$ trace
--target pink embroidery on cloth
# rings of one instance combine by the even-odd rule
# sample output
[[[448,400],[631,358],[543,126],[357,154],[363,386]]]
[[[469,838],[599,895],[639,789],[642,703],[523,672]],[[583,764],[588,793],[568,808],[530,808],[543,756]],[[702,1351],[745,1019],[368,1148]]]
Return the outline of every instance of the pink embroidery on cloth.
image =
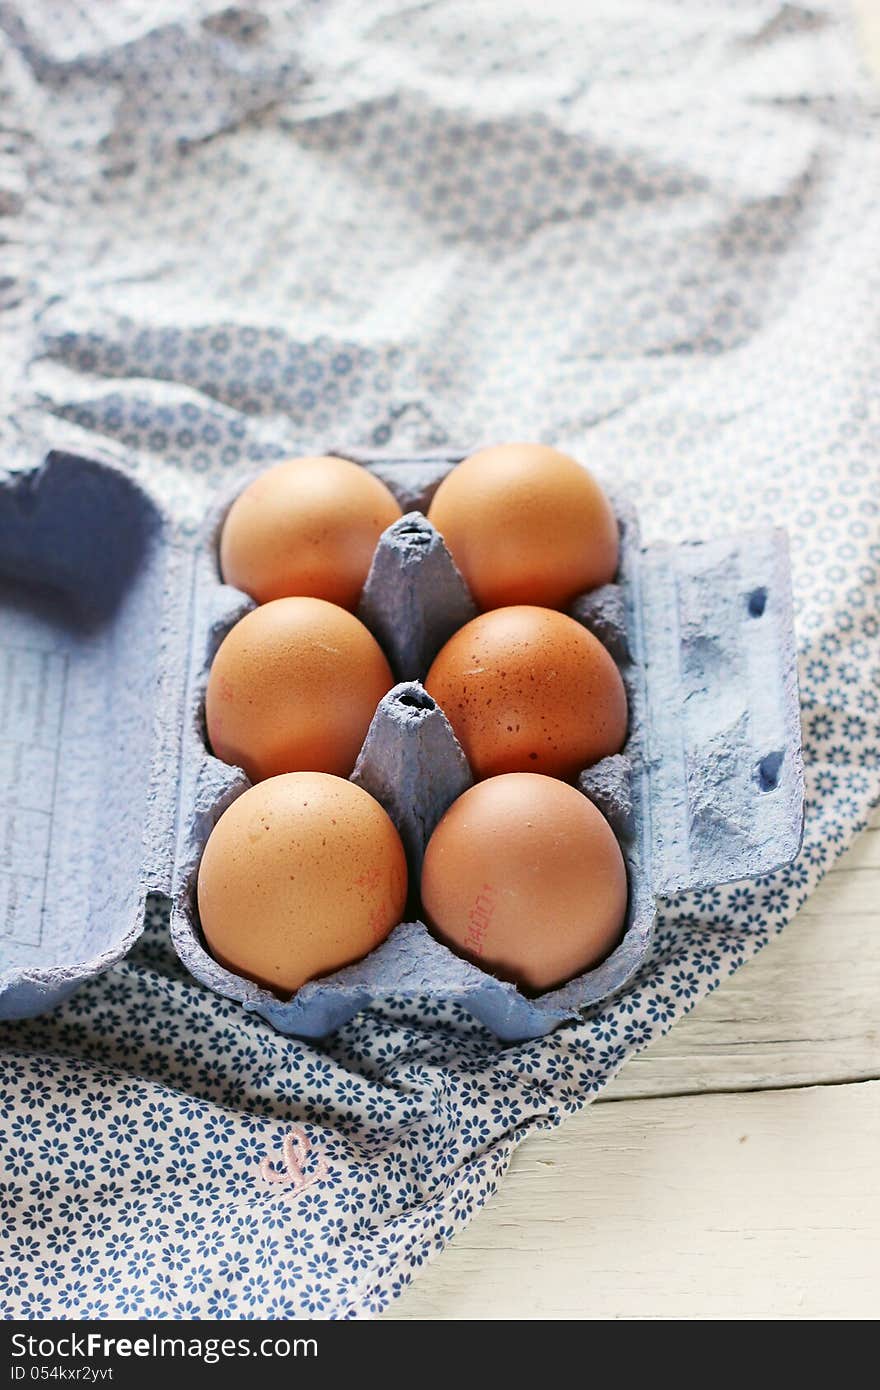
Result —
[[[274,1168],[269,1157],[264,1157],[259,1164],[259,1172],[264,1181],[277,1184],[286,1183],[292,1184],[293,1194],[298,1194],[317,1181],[324,1179],[328,1173],[328,1166],[324,1158],[320,1155],[312,1172],[307,1175],[304,1171],[304,1164],[311,1150],[311,1144],[305,1132],[299,1128],[293,1128],[284,1138],[282,1145],[284,1161],[284,1171]]]

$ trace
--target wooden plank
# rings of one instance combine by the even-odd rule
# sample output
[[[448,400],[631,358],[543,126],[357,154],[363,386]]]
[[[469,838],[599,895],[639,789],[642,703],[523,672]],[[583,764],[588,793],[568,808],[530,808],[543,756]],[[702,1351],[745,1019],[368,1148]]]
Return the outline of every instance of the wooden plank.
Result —
[[[389,1312],[388,1316],[437,1319],[820,1318],[876,1318],[880,1272],[880,1188],[876,1160],[880,1147],[880,1082],[795,1090],[637,1101],[592,1107],[554,1133],[533,1138],[520,1148],[499,1194]]]
[[[880,997],[880,930],[876,917],[859,916],[798,919],[754,961],[702,1002],[663,1038],[632,1059],[599,1098],[598,1103],[630,1098],[803,1085],[880,1077],[880,1032],[877,1001]]]
[[[829,874],[803,906],[800,916],[808,918],[815,917],[827,920],[832,914],[836,916],[859,915],[876,918],[880,912],[880,867],[865,866],[861,868]]]
[[[599,1103],[630,1098],[829,1083],[880,1077],[880,1030],[877,1003],[880,993],[880,817],[875,817],[874,828],[861,835],[791,924],[759,956],[703,1001],[662,1039],[632,1059],[599,1098]]]

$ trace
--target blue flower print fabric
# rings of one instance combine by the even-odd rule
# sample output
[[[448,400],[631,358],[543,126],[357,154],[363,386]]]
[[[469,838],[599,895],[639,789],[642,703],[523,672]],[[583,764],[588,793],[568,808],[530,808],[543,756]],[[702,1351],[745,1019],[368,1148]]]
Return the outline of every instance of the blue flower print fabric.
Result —
[[[695,893],[663,904],[651,958],[621,995],[540,1041],[504,1046],[452,1006],[370,1008],[320,1045],[287,1038],[189,978],[169,946],[166,904],[151,902],[144,937],[129,957],[45,1018],[0,1026],[0,1305],[8,1318],[347,1318],[379,1314],[492,1195],[518,1142],[587,1105],[633,1052],[661,1034],[781,930],[864,821],[880,789],[878,289],[880,230],[876,92],[861,65],[846,3],[742,0],[572,4],[447,0],[421,7],[394,0],[269,3],[4,0],[0,5],[0,84],[6,132],[0,174],[0,230],[8,253],[0,286],[0,438],[5,462],[28,469],[52,446],[120,462],[191,527],[235,471],[315,448],[456,449],[494,440],[538,438],[569,450],[635,500],[646,540],[706,537],[765,522],[787,525],[792,543],[808,795],[805,847],[795,865],[764,880]]]

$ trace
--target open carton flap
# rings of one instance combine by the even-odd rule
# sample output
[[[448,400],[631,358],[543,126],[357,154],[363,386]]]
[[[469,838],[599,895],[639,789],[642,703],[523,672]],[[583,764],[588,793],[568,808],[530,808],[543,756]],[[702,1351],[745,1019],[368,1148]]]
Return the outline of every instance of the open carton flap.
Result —
[[[28,471],[0,472],[0,706],[2,710],[0,822],[5,850],[0,856],[0,1017],[22,1017],[53,1006],[82,982],[121,958],[139,936],[154,860],[159,884],[170,882],[171,839],[167,827],[173,816],[179,769],[179,713],[172,697],[183,672],[185,643],[189,641],[188,586],[181,600],[168,519],[153,498],[128,475],[99,461],[53,450]],[[170,627],[166,615],[173,604],[178,617]]]

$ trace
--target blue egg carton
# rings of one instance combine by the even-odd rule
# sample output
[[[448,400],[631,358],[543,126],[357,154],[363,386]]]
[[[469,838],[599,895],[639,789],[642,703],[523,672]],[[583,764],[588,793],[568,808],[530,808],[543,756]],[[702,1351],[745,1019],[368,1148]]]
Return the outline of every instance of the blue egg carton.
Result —
[[[505,1041],[539,1036],[626,985],[649,951],[657,899],[688,889],[763,875],[794,859],[803,829],[803,774],[789,566],[785,532],[772,527],[696,544],[641,546],[633,508],[612,497],[621,530],[621,562],[616,582],[578,598],[569,611],[605,643],[622,672],[629,699],[629,735],[622,753],[583,771],[578,784],[610,820],[623,849],[629,880],[628,912],[622,942],[599,966],[541,997],[529,997],[452,953],[419,921],[404,922],[366,959],[306,985],[287,1001],[228,971],[209,956],[199,927],[195,889],[198,865],[207,837],[223,810],[249,785],[246,776],[212,756],[205,734],[204,693],[212,657],[229,628],[254,604],[220,580],[217,556],[219,530],[229,503],[247,480],[241,477],[198,535],[190,535],[138,483],[111,464],[53,452],[34,470],[0,476],[0,1019],[29,1016],[53,1007],[85,981],[121,959],[140,936],[147,893],[170,894],[175,948],[195,978],[293,1035],[320,1038],[372,1003],[436,996],[456,1001]],[[382,802],[400,830],[416,888],[425,845],[442,813],[473,781],[466,759],[443,713],[419,683],[442,643],[477,611],[465,584],[425,513],[432,494],[458,457],[399,460],[374,456],[355,459],[387,483],[406,514],[380,538],[359,613],[383,645],[399,683],[380,703],[351,778]]]

